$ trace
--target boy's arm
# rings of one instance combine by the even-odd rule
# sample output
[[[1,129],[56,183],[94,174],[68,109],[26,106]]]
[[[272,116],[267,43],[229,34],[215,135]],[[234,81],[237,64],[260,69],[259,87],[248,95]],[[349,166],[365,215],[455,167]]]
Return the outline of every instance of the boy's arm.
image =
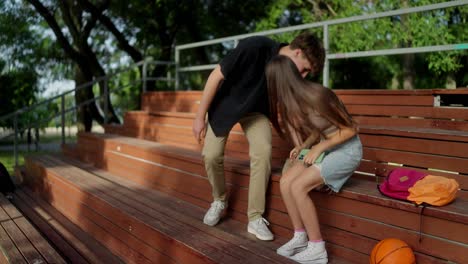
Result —
[[[216,67],[210,74],[205,85],[201,101],[192,127],[193,133],[198,143],[203,139],[206,133],[206,115],[209,107],[215,95],[220,84],[224,80],[224,76],[221,71],[220,65],[217,65]]]

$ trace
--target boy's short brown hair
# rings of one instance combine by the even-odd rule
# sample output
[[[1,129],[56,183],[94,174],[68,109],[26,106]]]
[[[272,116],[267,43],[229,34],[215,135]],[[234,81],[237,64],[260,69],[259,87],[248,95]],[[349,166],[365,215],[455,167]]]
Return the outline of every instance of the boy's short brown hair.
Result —
[[[317,37],[309,32],[303,32],[294,38],[294,39],[290,44],[290,49],[301,49],[303,53],[311,64],[311,72],[316,75],[322,72],[324,64],[325,55],[325,51],[321,42]]]

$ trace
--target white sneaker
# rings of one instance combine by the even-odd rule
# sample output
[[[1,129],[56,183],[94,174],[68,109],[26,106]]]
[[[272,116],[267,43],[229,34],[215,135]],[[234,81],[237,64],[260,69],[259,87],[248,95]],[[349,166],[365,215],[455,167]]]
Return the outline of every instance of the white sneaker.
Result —
[[[287,257],[293,256],[294,255],[306,249],[308,245],[308,237],[306,232],[295,232],[293,238],[285,244],[276,250],[277,254]]]
[[[269,225],[269,223],[266,219],[262,218],[258,218],[258,219],[251,221],[249,221],[248,228],[248,232],[255,235],[258,239],[263,240],[273,240],[274,238],[273,234],[271,232],[268,228],[267,225]]]
[[[328,263],[328,257],[324,242],[308,242],[308,245],[306,249],[295,255],[289,258],[297,262],[304,264],[324,264]]]
[[[211,206],[205,215],[203,221],[206,225],[212,226],[216,225],[219,221],[221,217],[221,215],[224,209],[227,208],[227,202],[219,201],[220,200],[215,200],[211,205]]]

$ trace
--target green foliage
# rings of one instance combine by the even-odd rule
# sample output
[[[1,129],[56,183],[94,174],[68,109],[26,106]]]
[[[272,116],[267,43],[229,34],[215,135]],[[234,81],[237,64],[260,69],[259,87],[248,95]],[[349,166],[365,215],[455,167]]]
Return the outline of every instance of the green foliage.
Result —
[[[371,50],[451,44],[458,43],[467,43],[468,31],[466,24],[468,16],[468,6],[458,7],[392,17],[335,25],[329,27],[330,46],[329,53],[342,53]],[[265,30],[275,28],[362,15],[436,3],[442,1],[430,0],[417,1],[405,0],[359,1],[349,0],[339,0],[323,1],[319,0],[295,1],[278,0],[273,2],[267,7],[268,15],[257,23],[257,30]],[[379,75],[379,87],[390,88],[397,78],[400,83],[403,76],[403,56],[388,56],[377,58],[365,58],[333,61],[331,71],[331,82],[334,87],[363,88],[375,88],[376,83],[372,79]],[[426,70],[424,74],[416,76],[415,84],[425,84],[420,88],[443,88],[444,84],[439,81],[449,75],[459,76],[467,55],[466,50],[457,52],[443,52],[417,55],[418,59],[417,66],[421,69],[414,69],[414,73]],[[466,74],[461,74],[462,78],[457,78],[458,86],[467,85]],[[288,35],[284,40],[290,41],[294,36]],[[365,78],[369,78],[366,82],[358,81]],[[359,72],[355,68],[366,69]],[[320,31],[314,30],[320,35]]]
[[[10,71],[0,75],[0,105],[2,106],[0,109],[0,116],[2,116],[15,111],[24,107],[32,105],[36,100],[37,84],[37,78],[36,74],[33,70],[23,69],[22,70]],[[13,119],[3,120],[0,126],[13,127]]]
[[[139,96],[139,92],[142,88],[142,83],[138,80],[141,80],[140,73],[137,69],[127,72],[118,76],[120,78],[115,78],[109,85],[111,90],[115,91],[112,101],[116,107],[116,110],[120,117],[127,111],[138,110],[139,104],[138,100]]]

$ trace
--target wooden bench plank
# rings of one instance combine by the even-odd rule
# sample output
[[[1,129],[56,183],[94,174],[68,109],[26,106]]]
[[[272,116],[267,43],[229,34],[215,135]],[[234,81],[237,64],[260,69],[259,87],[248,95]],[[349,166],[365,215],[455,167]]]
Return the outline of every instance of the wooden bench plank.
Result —
[[[232,205],[236,210],[242,213],[245,213],[246,207],[246,203],[239,203],[238,199],[234,199],[238,202]],[[196,192],[209,193],[209,187],[204,188],[200,187],[194,187],[192,195],[199,195],[194,192]],[[134,177],[139,174],[136,170],[136,168],[142,166],[140,165],[139,165],[129,170],[133,171],[133,175]],[[144,171],[155,171],[154,168],[149,168],[149,167],[145,169],[144,170],[143,168],[141,173],[144,173]],[[192,186],[194,184],[190,181],[184,180],[181,180],[186,183],[191,183],[188,185]],[[406,204],[407,210],[409,210],[413,207],[409,204]],[[120,161],[119,164],[128,164],[129,162]],[[118,171],[129,171],[126,169],[121,168],[123,169],[118,169]],[[280,219],[276,220],[280,223],[284,221]],[[207,198],[203,198],[207,200],[211,199],[212,198],[208,197]],[[175,173],[174,175],[168,178],[172,178],[171,179],[175,177]],[[154,148],[154,146],[148,146],[148,148]],[[361,199],[360,197],[356,197],[357,200]],[[126,150],[123,146],[121,150]],[[417,219],[413,222],[416,223],[418,222]],[[111,160],[115,160],[114,156]],[[416,217],[417,216],[417,212],[415,212]],[[246,197],[246,194],[244,194],[244,197]],[[128,140],[131,141],[135,141],[133,140]],[[375,189],[375,186],[372,188]],[[401,206],[402,208],[405,206]],[[108,143],[105,144],[108,145]],[[246,200],[246,198],[243,199]]]
[[[140,204],[154,209],[173,219],[177,219],[187,225],[191,225],[204,232],[226,241],[242,247],[254,254],[262,257],[274,262],[288,262],[285,258],[277,255],[273,252],[264,250],[264,247],[260,247],[255,239],[244,240],[240,239],[236,236],[229,234],[205,225],[201,221],[204,212],[188,204],[181,201],[177,201],[163,194],[134,183],[115,176],[108,173],[69,159],[61,159],[65,161],[89,172],[98,177],[101,182],[106,185],[106,193],[113,193],[117,197],[127,197],[124,199],[135,200]],[[262,242],[265,243],[272,243],[270,242]],[[244,228],[242,228],[245,233]]]
[[[0,200],[2,211],[8,212],[8,216],[12,220],[16,227],[9,224],[9,230],[16,233],[19,231],[26,237],[20,236],[17,240],[23,241],[25,237],[30,243],[24,242],[21,243],[28,245],[25,250],[30,251],[37,251],[44,259],[48,263],[66,263],[63,259],[55,250],[28,221],[17,208],[12,205],[3,195],[0,195]],[[6,213],[0,213],[0,218],[4,220],[7,215]],[[29,243],[35,249],[33,250],[29,250]],[[33,258],[35,255],[33,253]],[[5,226],[5,230],[7,230]],[[20,251],[23,249],[19,249]]]
[[[371,160],[381,162],[390,162],[394,163],[403,164],[409,166],[425,168],[430,168],[449,171],[455,172],[459,172],[464,174],[468,174],[467,159],[454,157],[440,156],[420,153],[406,152],[397,150],[393,150],[381,149],[369,147],[363,147],[363,159]]]
[[[23,193],[23,189],[17,189],[14,194],[15,200],[15,205],[23,211],[28,218],[35,223],[35,224],[45,235],[58,249],[65,257],[69,262],[74,263],[90,263],[78,252],[58,233],[48,224],[54,221],[53,219],[48,219],[47,221],[36,214],[33,210],[38,210],[38,206],[35,204],[27,205],[27,196]]]
[[[2,222],[0,226],[0,250],[2,251],[0,255],[2,256],[0,259],[3,259],[4,263],[27,263],[12,240],[9,236],[5,229],[4,228],[2,224],[12,220],[7,220]]]
[[[440,249],[436,250],[440,256],[451,255],[459,261],[465,261],[454,244],[446,243],[444,239],[452,240],[466,244],[466,239],[456,232],[468,223],[465,201],[468,197],[468,156],[465,152],[468,135],[467,109],[459,108],[433,107],[438,90],[398,91],[335,91],[361,125],[361,138],[364,145],[364,159],[354,177],[353,181],[365,182],[365,179],[381,179],[400,164],[410,168],[456,179],[461,185],[462,190],[456,202],[442,208],[431,208],[423,214],[425,239],[439,245]],[[163,154],[165,150],[155,145],[143,149],[138,143],[139,150],[125,144],[132,144],[136,142],[121,139],[105,140],[106,146],[94,151],[105,153],[101,165],[114,172],[130,170],[147,181],[153,181],[147,171],[168,175],[168,179],[160,176],[152,185],[162,189],[206,208],[210,198],[196,192],[209,193],[203,168],[200,157],[190,154],[186,161],[182,161],[185,150],[200,150],[191,137],[191,127],[194,114],[201,92],[197,95],[192,92],[184,99],[182,91],[175,94],[145,94],[153,100],[151,105],[146,105],[148,113],[135,113],[126,116],[124,134],[187,148],[179,153],[175,150],[169,154]],[[397,222],[397,233],[409,229],[408,239],[414,242],[417,210],[401,202],[386,198],[376,192],[376,181],[371,181],[368,186],[359,184],[347,186],[343,192],[332,199],[321,200],[318,207],[322,217],[338,218],[334,211],[345,212],[345,208],[336,206],[332,201],[337,200],[351,208],[365,208],[370,205],[374,206],[370,214],[347,212],[347,219],[340,224],[324,225],[331,235],[338,229],[354,230],[350,227],[357,221],[364,226],[381,222],[392,226]],[[245,222],[245,215],[247,196],[248,168],[240,162],[238,166],[230,164],[229,157],[226,168],[228,185],[233,201],[231,215]],[[274,231],[282,235],[288,234],[290,228],[284,206],[279,198],[278,174],[274,172],[268,198],[268,217],[272,219]],[[228,141],[226,154],[241,160],[249,160],[246,156],[248,145],[245,139],[232,139]],[[275,142],[275,151],[278,160],[287,155],[288,148],[287,144]],[[375,225],[374,230],[365,230],[353,231],[358,233],[373,232],[366,235],[378,239],[378,230],[393,229],[384,225]],[[418,263],[439,262],[430,257],[425,249],[419,249],[423,254],[418,254]],[[145,160],[157,162],[159,166],[149,163],[142,164],[132,160],[132,156]],[[193,188],[181,187],[177,185],[177,179],[193,184]],[[391,214],[390,210],[401,213],[400,218],[392,217],[379,217]],[[441,91],[445,94],[458,94],[468,89],[456,91]],[[241,130],[237,124],[232,130],[242,136]],[[337,233],[329,238],[338,241],[340,235]],[[182,171],[173,171],[166,167],[182,168]],[[431,226],[437,226],[447,232],[442,232]],[[183,109],[183,113],[172,113],[178,109]],[[369,245],[370,241],[364,239],[361,243]],[[180,163],[168,162],[171,157]],[[242,175],[239,180],[233,179],[238,175]],[[164,103],[164,98],[169,98],[168,103]],[[342,241],[351,241],[350,237]],[[158,102],[163,107],[158,109]],[[108,142],[123,140],[118,143]],[[178,103],[184,107],[177,108]],[[364,252],[365,247],[358,249]],[[285,153],[280,153],[283,147]]]
[[[125,241],[121,241],[112,234],[105,230],[105,228],[97,224],[82,214],[87,212],[85,206],[71,207],[77,200],[84,204],[87,198],[82,195],[76,193],[80,191],[76,187],[67,185],[67,182],[62,179],[56,177],[54,178],[46,178],[53,186],[57,186],[57,188],[51,188],[47,191],[54,197],[60,197],[60,199],[54,199],[48,201],[56,208],[75,224],[77,225],[96,240],[103,244],[116,255],[123,259],[125,262],[132,263],[151,263],[151,261],[140,253],[127,245]],[[41,163],[47,167],[56,167],[53,169],[58,169],[57,165],[42,159],[43,163]]]
[[[432,106],[434,103],[434,99],[432,95],[411,96],[397,95],[346,95],[337,93],[338,97],[342,100],[345,105],[351,105],[355,104],[360,105],[390,105],[413,106]]]
[[[102,190],[106,193],[115,193],[115,197],[119,197],[124,200],[133,199],[137,200],[139,204],[150,206],[164,212],[167,215],[174,219],[180,219],[182,214],[185,217],[187,213],[187,209],[181,206],[180,202],[171,201],[173,206],[169,205],[167,200],[160,200],[160,194],[156,200],[154,196],[155,193],[146,189],[146,193],[143,194],[144,189],[140,187],[136,187],[137,185],[133,184],[136,189],[129,192],[127,184],[119,189],[110,186],[111,190]],[[197,223],[197,228],[218,237],[225,236],[216,229],[206,226],[199,221]],[[273,258],[274,259],[281,259],[280,263],[283,263],[285,259],[279,256],[273,251],[262,251],[265,253],[259,255],[266,255],[267,259]],[[239,245],[245,246],[250,245],[248,241],[241,241],[237,238],[229,237],[228,241],[232,242],[237,240]],[[348,261],[341,260],[338,258],[331,258],[332,262],[329,263],[348,263]],[[259,240],[257,241],[251,237],[249,238],[254,242],[250,242],[253,248],[258,247]],[[193,219],[188,219],[181,219],[184,223],[193,225]],[[198,209],[198,218],[201,219],[204,212]],[[174,213],[170,207],[179,209],[179,215]],[[100,177],[110,181],[110,176],[104,178],[100,173]],[[252,252],[259,253],[257,249],[252,249]],[[92,173],[95,173],[96,169],[92,167]],[[161,205],[155,208],[155,202]],[[245,226],[242,226],[242,229],[245,233]],[[268,244],[272,242],[262,242]],[[112,179],[116,179],[114,175]],[[118,182],[122,183],[122,179]],[[70,204],[69,202],[65,202],[66,204]],[[271,263],[271,259],[267,262]]]
[[[383,127],[373,126],[360,126],[360,133],[368,134],[396,136],[412,138],[417,138],[432,139],[444,141],[464,142],[468,142],[468,133],[463,131],[459,131],[436,129],[429,129],[409,127],[391,127],[387,126]]]
[[[354,116],[381,116],[390,117],[409,117],[414,118],[419,117],[426,118],[434,120],[441,119],[446,119],[468,120],[468,109],[460,108],[437,107],[429,106],[412,106],[390,105],[347,105],[347,109],[350,114]]]
[[[87,263],[88,261],[91,263],[122,263],[122,261],[110,252],[99,243],[84,232],[78,227],[72,223],[60,213],[42,200],[42,199],[28,190],[23,188],[18,194],[19,197],[29,205],[36,205],[33,207],[36,214],[47,222],[59,236],[66,240],[74,250],[72,254],[67,254],[67,257],[74,263],[75,259],[79,263]],[[69,250],[61,252],[69,253]],[[61,244],[62,248],[63,248],[65,244]],[[75,253],[75,249],[78,253]],[[79,255],[83,257],[82,259]]]
[[[412,127],[419,128],[436,129],[453,130],[464,131],[468,131],[468,122],[462,121],[452,121],[439,119],[435,120],[431,119],[415,119],[392,117],[393,118],[383,117],[361,116],[354,116],[354,120],[360,125],[371,126],[369,125],[376,126],[387,127],[390,123],[392,127]]]
[[[0,205],[3,209],[7,215],[9,219],[13,219],[17,218],[22,217],[22,215],[4,196],[0,194]]]
[[[136,211],[133,211],[135,209],[129,208],[124,209],[127,210],[132,210],[132,215],[135,216],[141,214]],[[232,247],[233,246],[228,246],[230,247],[222,247],[219,252],[222,252],[229,249],[230,251]],[[187,234],[183,232],[179,232],[182,234],[174,234],[171,236],[175,237],[183,235],[185,235]],[[102,193],[100,195],[101,198],[109,199],[113,200],[109,197],[108,197]],[[236,249],[236,252],[232,252],[229,254],[236,253],[234,254],[238,254],[243,251],[242,250]],[[228,259],[230,258],[225,254],[223,254],[223,259],[229,260]],[[223,244],[218,242],[217,247],[222,246]],[[86,183],[83,182],[79,184],[92,184],[90,183]],[[112,203],[118,203],[118,202],[114,200]],[[113,219],[117,219],[119,218],[114,216]],[[126,207],[122,204],[118,206],[122,206]],[[179,228],[187,228],[183,226]],[[213,247],[214,246],[213,244],[209,247]],[[70,171],[71,170],[67,170],[69,174]],[[136,232],[139,229],[135,229]],[[241,257],[241,255],[238,255],[238,257]],[[91,201],[95,202],[94,200]],[[168,223],[166,222],[165,222],[166,224]],[[209,249],[210,251],[212,250],[210,249]],[[211,252],[214,253],[214,252],[215,251]]]
[[[45,263],[45,261],[28,239],[22,232],[18,227],[13,220],[8,220],[1,223],[1,225],[25,259],[29,263]]]
[[[17,249],[23,256],[25,260],[31,263],[42,261],[44,263],[66,263],[63,259],[49,243],[32,225],[26,218],[24,218],[20,211],[15,207],[2,195],[0,195],[0,212],[1,226],[8,235],[17,248]],[[13,250],[13,255],[15,254]]]
[[[14,220],[15,223],[19,228],[25,235],[41,256],[45,259],[47,263],[66,263],[60,255],[56,251],[40,234],[25,218],[19,218]]]
[[[201,164],[202,161],[199,153],[193,153],[193,156],[187,156],[190,152],[183,150],[179,152],[175,151],[176,148],[172,148],[167,146],[163,146],[157,143],[149,142],[142,140],[127,138],[114,138],[106,140],[106,146],[112,149],[116,148],[112,142],[120,147],[120,152],[126,154],[130,155],[129,158],[135,157],[136,158],[140,158],[146,160],[152,160],[152,158],[157,156],[161,153],[168,151],[173,158],[180,156],[181,160],[185,159],[189,159],[197,163]],[[245,169],[237,168],[237,170],[233,169],[233,172],[235,172],[248,175],[248,166],[246,169],[244,165]],[[372,191],[376,191],[375,183],[369,182],[372,186],[366,187],[372,189]],[[152,167],[149,167],[142,171],[143,174],[145,170],[146,171],[152,171],[156,168]],[[190,171],[196,174],[201,171],[203,167],[198,167],[197,171]],[[135,149],[130,146],[134,146],[140,148],[140,152],[135,152]],[[280,176],[273,174],[273,179],[279,179]],[[126,163],[122,159],[119,164]],[[161,163],[163,160],[156,160],[156,162]],[[146,166],[142,164],[138,166]],[[139,168],[135,168],[137,172]],[[245,163],[238,163],[240,164],[247,164]],[[274,185],[275,181],[271,184]],[[113,158],[119,158],[113,156]],[[111,162],[112,159],[107,162]],[[276,187],[275,189],[280,189]],[[229,158],[226,159],[229,161]]]

